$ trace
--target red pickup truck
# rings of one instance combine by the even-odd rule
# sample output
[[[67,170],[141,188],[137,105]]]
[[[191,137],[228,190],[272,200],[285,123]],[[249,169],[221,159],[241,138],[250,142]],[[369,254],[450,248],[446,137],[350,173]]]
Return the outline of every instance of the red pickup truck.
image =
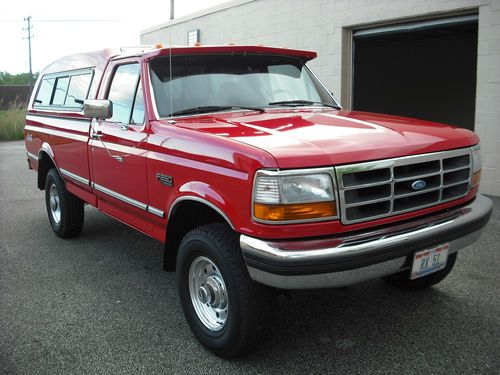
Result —
[[[222,357],[241,356],[255,348],[266,329],[272,311],[273,289],[329,288],[345,286],[382,276],[392,286],[408,289],[426,288],[444,279],[454,265],[458,251],[477,239],[491,214],[492,202],[478,193],[481,168],[478,137],[468,130],[414,119],[344,110],[305,63],[316,57],[315,52],[258,46],[208,46],[156,48],[98,52],[65,57],[48,66],[40,75],[28,107],[25,136],[29,167],[38,172],[38,188],[44,190],[49,222],[56,235],[64,238],[76,236],[82,231],[85,204],[90,204],[108,215],[164,243],[164,269],[177,272],[177,287],[181,306],[192,331],[205,347]]]

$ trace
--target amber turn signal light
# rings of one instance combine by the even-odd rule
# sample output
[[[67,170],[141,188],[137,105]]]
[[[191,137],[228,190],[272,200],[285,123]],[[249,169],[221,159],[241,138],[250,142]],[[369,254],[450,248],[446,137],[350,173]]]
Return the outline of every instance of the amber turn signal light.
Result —
[[[474,187],[478,185],[480,185],[479,184],[481,177],[481,170],[480,170],[476,172],[475,172],[472,177],[471,181],[471,185]]]
[[[327,202],[279,205],[267,205],[256,203],[254,203],[254,216],[256,219],[268,221],[279,221],[302,220],[313,219],[318,218],[333,217],[337,215],[336,205],[332,200]]]

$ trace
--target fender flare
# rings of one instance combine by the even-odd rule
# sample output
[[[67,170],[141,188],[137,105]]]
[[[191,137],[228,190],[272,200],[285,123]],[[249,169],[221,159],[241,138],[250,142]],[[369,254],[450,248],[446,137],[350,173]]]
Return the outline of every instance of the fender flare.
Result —
[[[46,142],[44,142],[41,147],[38,153],[38,158],[39,160],[42,159],[42,153],[46,153],[49,157],[56,168],[59,172],[59,166],[58,168],[56,161],[55,163],[55,158],[54,153],[50,145]]]
[[[43,143],[38,153],[38,162],[37,181],[37,185],[40,190],[43,190],[45,185],[45,179],[47,170],[45,170],[45,161],[48,158],[59,174],[60,174],[59,168],[55,160],[54,154],[51,147],[48,143]]]
[[[223,217],[233,230],[235,229],[233,222],[228,216],[222,206],[229,204],[229,200],[220,195],[213,187],[205,182],[197,181],[189,181],[180,186],[177,190],[177,196],[169,206],[167,219],[169,219],[177,204],[182,201],[189,200],[198,202],[206,205],[214,210]]]

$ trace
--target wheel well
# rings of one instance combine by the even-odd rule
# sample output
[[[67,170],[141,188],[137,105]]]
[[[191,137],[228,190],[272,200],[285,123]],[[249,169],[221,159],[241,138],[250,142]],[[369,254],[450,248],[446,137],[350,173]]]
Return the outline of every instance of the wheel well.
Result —
[[[175,205],[170,215],[167,227],[167,235],[165,244],[164,263],[164,269],[167,271],[175,271],[177,254],[180,243],[186,234],[193,229],[199,226],[219,222],[228,223],[221,214],[206,204],[196,201],[184,200]]]
[[[38,174],[37,185],[40,190],[44,190],[45,189],[46,177],[50,169],[55,168],[56,168],[54,163],[51,157],[45,152],[41,152],[39,156],[38,163]]]

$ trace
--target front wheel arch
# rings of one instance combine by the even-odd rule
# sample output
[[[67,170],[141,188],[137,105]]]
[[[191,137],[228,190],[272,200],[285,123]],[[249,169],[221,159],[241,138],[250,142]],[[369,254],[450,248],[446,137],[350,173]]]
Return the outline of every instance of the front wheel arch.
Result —
[[[234,228],[228,218],[209,204],[195,197],[186,197],[175,202],[169,212],[164,251],[164,269],[167,271],[175,271],[178,248],[182,240],[187,233],[193,229],[200,226],[215,223],[226,223],[229,227]]]

